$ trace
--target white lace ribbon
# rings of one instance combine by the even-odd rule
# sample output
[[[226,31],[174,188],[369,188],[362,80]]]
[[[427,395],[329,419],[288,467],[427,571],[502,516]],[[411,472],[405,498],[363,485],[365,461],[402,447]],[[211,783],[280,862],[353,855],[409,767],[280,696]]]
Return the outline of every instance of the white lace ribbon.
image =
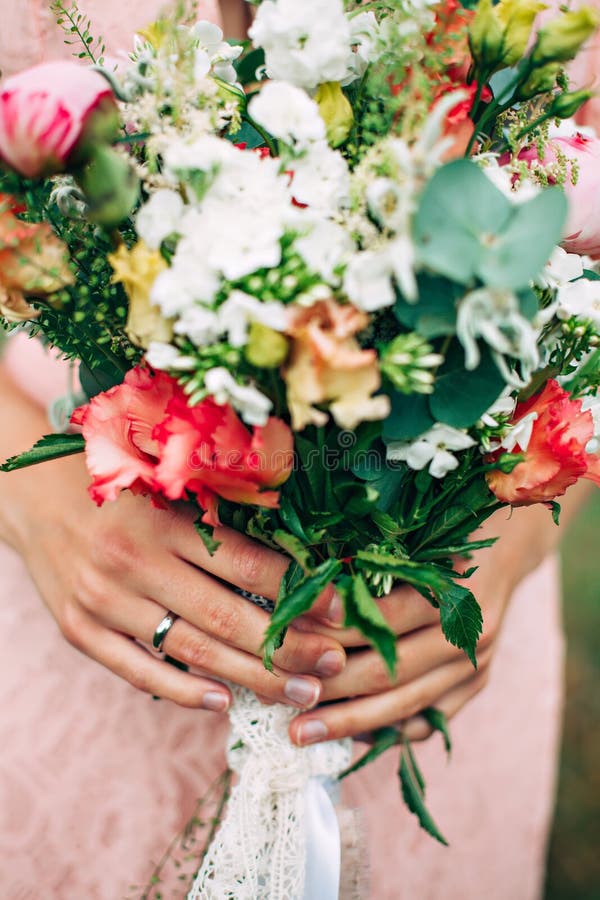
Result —
[[[327,787],[351,762],[351,741],[332,741],[301,748],[292,745],[288,736],[288,725],[297,712],[285,705],[263,706],[250,691],[232,686],[234,699],[230,713],[231,731],[228,747],[228,763],[239,778],[232,791],[226,816],[205,859],[187,900],[316,900],[338,900],[340,877],[340,834],[332,799]]]

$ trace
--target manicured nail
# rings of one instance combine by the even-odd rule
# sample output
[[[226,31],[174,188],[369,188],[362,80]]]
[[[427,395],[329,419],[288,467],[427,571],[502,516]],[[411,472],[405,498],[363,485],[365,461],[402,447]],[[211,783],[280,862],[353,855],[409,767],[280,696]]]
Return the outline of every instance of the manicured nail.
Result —
[[[295,704],[305,708],[311,708],[317,704],[320,694],[320,687],[313,682],[302,678],[293,677],[288,680],[284,689],[285,696]]]
[[[204,695],[203,702],[203,708],[210,711],[220,712],[221,713],[226,711],[229,707],[230,701],[228,696],[219,692],[208,692]]]
[[[298,743],[302,746],[315,743],[326,739],[328,735],[328,729],[322,721],[313,719],[306,722],[301,725],[298,730]]]
[[[334,592],[333,597],[328,610],[327,617],[330,622],[336,625],[342,625],[344,621],[345,615],[344,605],[341,597],[336,590]]]
[[[338,674],[344,669],[346,661],[345,654],[339,651],[333,650],[327,650],[321,657],[316,664],[315,671],[318,675],[325,676],[332,676]]]

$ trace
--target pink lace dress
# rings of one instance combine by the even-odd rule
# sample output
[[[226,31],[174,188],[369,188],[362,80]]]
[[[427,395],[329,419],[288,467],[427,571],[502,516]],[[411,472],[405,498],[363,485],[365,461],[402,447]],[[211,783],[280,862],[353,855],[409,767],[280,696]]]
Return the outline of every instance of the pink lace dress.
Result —
[[[154,865],[210,783],[224,769],[223,744],[227,720],[214,714],[154,702],[67,645],[41,601],[19,557],[0,544],[0,896],[6,900],[112,900],[139,895],[129,887],[145,884]],[[362,807],[367,825],[372,900],[536,900],[542,889],[546,840],[553,804],[562,692],[562,642],[555,561],[549,560],[521,586],[509,609],[489,685],[451,724],[455,748],[449,764],[437,737],[420,746],[417,752],[428,780],[429,806],[452,844],[447,850],[422,833],[399,799],[393,754],[346,782],[345,805]],[[63,51],[45,0],[1,0],[0,65],[7,72]],[[7,355],[14,375],[42,403],[61,390],[64,373],[30,342],[12,341]],[[98,29],[112,37],[111,51],[127,46],[131,32],[153,17],[160,2],[104,0],[94,5],[90,0],[79,5],[93,13]],[[163,890],[164,898],[185,896],[176,879],[172,890]]]

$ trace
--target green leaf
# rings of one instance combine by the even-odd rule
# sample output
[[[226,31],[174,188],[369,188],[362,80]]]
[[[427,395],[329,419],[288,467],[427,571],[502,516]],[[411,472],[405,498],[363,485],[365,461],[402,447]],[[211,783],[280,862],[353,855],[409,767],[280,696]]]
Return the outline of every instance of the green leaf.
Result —
[[[558,501],[550,501],[549,505],[551,510],[554,523],[558,526],[560,525],[561,505]]]
[[[408,303],[399,295],[394,308],[394,312],[400,323],[413,330],[417,331],[420,336],[430,339],[455,333],[457,312],[456,302],[463,293],[462,288],[454,282],[426,273],[420,275],[418,279],[418,301],[414,303]]]
[[[339,581],[337,586],[344,599],[346,614],[345,623],[346,627],[357,628],[380,654],[385,662],[391,676],[395,676],[397,658],[396,643],[396,637],[384,618],[376,601],[371,595],[363,578],[360,574],[352,577],[347,576]]]
[[[429,398],[429,408],[433,419],[458,429],[471,427],[492,406],[507,385],[495,362],[486,344],[480,344],[481,360],[479,366],[473,371],[465,370],[464,351],[456,340],[452,345],[437,375],[434,392]]]
[[[225,135],[227,139],[236,144],[243,143],[247,144],[247,149],[251,150],[265,145],[265,139],[252,124],[247,121],[243,121],[239,130],[234,133]]]
[[[442,711],[430,706],[420,713],[426,720],[432,729],[437,732],[441,733],[446,751],[449,756],[452,750],[452,745],[451,738],[449,733],[447,717]]]
[[[379,493],[379,499],[377,503],[377,508],[384,512],[390,511],[402,493],[408,470],[405,463],[387,462],[384,452],[371,451],[365,458],[357,462],[352,471],[358,478],[368,481],[369,485]]]
[[[383,438],[386,443],[394,441],[411,441],[430,429],[435,421],[430,411],[429,398],[422,394],[405,394],[395,390],[390,396],[391,404],[390,414],[384,423],[383,432]]]
[[[222,543],[214,539],[214,528],[203,523],[200,516],[194,523],[194,528],[201,539],[210,556],[212,557]]]
[[[401,741],[401,735],[397,728],[386,727],[378,730],[374,733],[374,739],[373,744],[369,750],[353,764],[337,777],[341,780],[358,771],[375,760],[390,748],[398,745]]]
[[[336,560],[330,559],[320,565],[288,592],[279,599],[266,632],[263,648],[265,667],[272,671],[272,657],[287,628],[295,619],[309,611],[319,595],[338,574],[342,568],[342,563]],[[292,565],[297,567],[295,560]]]
[[[445,846],[449,845],[441,833],[427,809],[424,802],[424,780],[408,742],[405,740],[400,757],[399,776],[403,798],[408,808],[417,818],[422,828],[429,834]]]
[[[295,536],[281,529],[277,529],[273,534],[273,541],[300,565],[304,572],[308,573],[313,566],[313,561],[310,552],[303,542]]]
[[[471,591],[450,581],[443,591],[436,595],[440,605],[440,617],[443,632],[449,643],[465,651],[473,666],[477,669],[476,650],[477,643],[482,632],[483,620],[481,609]]]
[[[9,472],[31,466],[43,462],[79,453],[85,451],[85,441],[82,435],[76,434],[65,435],[61,434],[52,434],[44,437],[40,440],[30,449],[16,456],[12,457],[0,466],[0,471]]]
[[[79,378],[82,389],[89,400],[96,396],[123,382],[123,372],[116,367],[102,366],[97,366],[92,369],[82,362],[79,367]]]

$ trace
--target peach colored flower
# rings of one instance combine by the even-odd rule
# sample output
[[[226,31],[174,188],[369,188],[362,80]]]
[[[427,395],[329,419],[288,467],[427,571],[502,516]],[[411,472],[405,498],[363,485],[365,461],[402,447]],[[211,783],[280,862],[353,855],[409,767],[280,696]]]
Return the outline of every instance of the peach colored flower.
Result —
[[[84,141],[110,136],[114,133],[118,119],[114,95],[106,79],[96,71],[73,62],[55,61],[32,67],[7,79],[0,88],[0,156],[7,165],[26,177],[35,178],[63,170],[72,155]]]
[[[516,506],[522,506],[551,501],[564,494],[568,487],[576,483],[582,477],[595,481],[600,487],[600,458],[586,451],[587,444],[594,437],[594,424],[591,411],[582,411],[582,401],[573,399],[556,381],[550,380],[541,393],[518,405],[514,417],[514,424],[518,423],[526,416],[535,415],[530,439],[524,451],[525,460],[517,465],[509,475],[496,470],[488,474],[488,484],[498,499]],[[497,451],[489,460],[494,461],[501,451]],[[518,443],[514,452],[521,452]]]
[[[18,218],[15,212],[23,210],[16,206],[12,197],[0,194],[0,314],[10,322],[18,322],[36,318],[40,313],[27,302],[26,298],[45,298],[74,281],[73,275],[68,265],[67,248],[47,223],[27,223]]]
[[[351,430],[364,420],[379,420],[388,415],[390,407],[387,395],[372,396],[380,388],[381,380],[375,349],[361,349],[355,336],[368,325],[368,316],[351,305],[342,305],[331,299],[318,302],[307,308],[295,307],[291,309],[287,333],[293,338],[290,359],[284,373],[293,430],[301,430],[309,424],[322,425],[328,421],[328,414],[316,407],[325,403],[339,426]]]
[[[147,349],[152,341],[169,343],[173,335],[172,322],[163,317],[159,308],[150,302],[151,289],[158,275],[167,268],[167,264],[158,250],[150,250],[143,241],[139,241],[130,251],[123,243],[114,253],[107,255],[114,272],[113,282],[119,282],[123,284],[129,300],[129,311],[126,329],[127,335],[134,344]]]

